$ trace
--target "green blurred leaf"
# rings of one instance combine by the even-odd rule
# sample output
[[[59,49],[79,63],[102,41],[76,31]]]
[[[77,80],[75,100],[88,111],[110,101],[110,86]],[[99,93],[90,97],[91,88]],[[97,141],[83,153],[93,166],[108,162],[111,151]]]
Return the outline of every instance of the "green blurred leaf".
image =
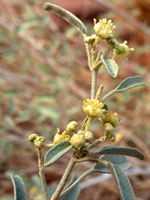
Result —
[[[120,195],[122,200],[136,200],[136,198],[133,191],[131,184],[128,178],[124,173],[120,167],[115,165],[111,165],[112,169],[112,172],[113,176],[115,179],[117,183],[118,191],[119,189]]]
[[[45,65],[41,64],[38,64],[39,71],[40,69],[44,74],[49,75],[51,71],[49,67]]]
[[[117,92],[121,92],[129,89],[143,85],[144,85],[144,84],[140,76],[132,76],[134,77],[129,77],[123,80],[114,90]]]
[[[13,183],[14,189],[14,200],[27,200],[25,188],[23,181],[21,177],[17,175],[13,176],[12,174],[11,178]]]
[[[45,3],[44,8],[45,10],[50,11],[51,11],[62,18],[76,28],[83,34],[86,34],[87,32],[87,30],[85,26],[82,21],[73,14],[67,10],[64,9],[54,4],[49,3]]]
[[[17,96],[18,95],[18,91],[14,89],[11,89],[3,91],[3,95],[9,98],[13,98]]]
[[[96,155],[109,154],[122,155],[134,157],[138,158],[142,160],[144,159],[144,157],[143,153],[138,150],[134,148],[129,147],[125,147],[111,146],[106,146],[102,147],[99,151],[95,152],[90,152],[90,155]]]
[[[102,62],[104,66],[112,78],[116,78],[118,73],[118,68],[119,70],[118,64],[114,61],[116,60],[110,59],[105,59],[107,60],[102,59]]]
[[[42,191],[42,188],[40,179],[38,175],[33,175],[32,178],[32,180],[34,184],[39,191]]]
[[[70,142],[66,141],[62,141],[64,142],[61,142],[57,144],[49,150],[47,152],[44,158],[44,165],[46,166],[50,165],[56,161],[66,153],[70,150],[71,150],[72,146]]]
[[[100,159],[105,160],[115,165],[118,165],[122,170],[126,170],[132,165],[128,162],[127,162],[125,157],[120,155],[105,155],[100,158]],[[107,173],[111,173],[110,172],[106,166],[101,164],[95,164],[94,169],[93,167],[93,172]]]
[[[73,187],[70,191],[66,193],[62,199],[63,200],[77,200],[79,196],[80,190],[80,184],[79,183]],[[68,187],[72,185],[79,177],[77,174],[75,174],[68,186]]]

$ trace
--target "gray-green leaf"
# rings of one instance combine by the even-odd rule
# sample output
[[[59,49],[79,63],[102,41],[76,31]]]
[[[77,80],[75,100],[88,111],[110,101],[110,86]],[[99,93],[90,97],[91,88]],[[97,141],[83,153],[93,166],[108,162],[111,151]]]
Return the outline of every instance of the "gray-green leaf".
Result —
[[[90,152],[90,155],[96,155],[109,154],[122,155],[134,157],[138,158],[142,160],[144,159],[144,156],[142,152],[134,148],[129,147],[125,147],[111,146],[106,146],[102,147],[99,151],[95,152]]]
[[[117,183],[117,186],[119,190],[120,194],[122,200],[136,200],[136,198],[133,191],[131,184],[128,178],[124,173],[120,167],[115,165],[111,165],[112,170],[111,171],[111,172]]]
[[[12,174],[11,178],[13,183],[14,189],[14,200],[27,200],[25,188],[23,181],[21,177],[17,175],[13,176]]]
[[[115,165],[118,165],[122,170],[126,170],[132,165],[128,162],[127,162],[125,157],[120,155],[105,155],[100,158],[103,160],[105,160]],[[107,167],[101,164],[95,164],[94,169],[93,167],[93,172],[107,173],[111,173],[110,172],[107,168]]]
[[[114,89],[101,98],[101,101],[104,101],[105,100],[112,95],[116,93],[128,90],[133,88],[136,87],[144,85],[144,84],[140,76],[131,76],[133,77],[129,77],[125,79]]]
[[[55,145],[54,147],[47,151],[47,152],[44,158],[44,166],[46,166],[50,165],[56,161],[66,153],[70,150],[71,150],[72,146],[70,142],[66,141],[62,141],[64,142],[61,142]]]
[[[111,59],[107,59],[105,60],[101,57],[102,62],[104,66],[112,78],[116,78],[118,73],[119,68],[117,62],[116,64],[115,60]]]
[[[117,92],[121,92],[129,89],[143,85],[144,85],[144,84],[140,76],[132,76],[134,77],[129,77],[123,80],[115,89]]]
[[[79,30],[82,34],[86,34],[87,33],[87,29],[86,28],[82,21],[73,14],[67,10],[64,9],[56,5],[49,3],[45,3],[44,8],[45,10],[50,11],[51,11],[62,18],[69,23]]]
[[[80,192],[80,185],[78,182],[78,184],[74,186],[71,190],[66,193],[62,199],[63,200],[71,200],[69,199],[73,200],[77,200]],[[70,182],[68,186],[69,188],[79,177],[76,173]]]

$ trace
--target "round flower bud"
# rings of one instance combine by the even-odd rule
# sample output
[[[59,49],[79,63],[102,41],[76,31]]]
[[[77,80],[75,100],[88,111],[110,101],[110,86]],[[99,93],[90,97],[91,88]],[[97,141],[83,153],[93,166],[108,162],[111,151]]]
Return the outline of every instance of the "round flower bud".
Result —
[[[71,137],[70,142],[73,146],[73,147],[77,148],[82,147],[85,143],[85,138],[83,134],[75,134]]]
[[[38,135],[36,134],[31,134],[28,138],[28,139],[30,142],[34,142],[34,141]]]
[[[78,124],[76,121],[71,121],[67,126],[66,130],[71,133],[73,132],[77,132],[77,128]]]
[[[105,134],[104,132],[106,138],[111,139],[113,132],[114,127],[109,123],[105,123],[104,126],[105,130]]]
[[[113,32],[112,32],[115,27],[111,21],[111,20],[106,21],[108,20],[106,19],[100,19],[99,22],[96,23],[96,19],[94,19],[94,30],[96,34],[97,35],[104,39],[106,39],[113,36]]]
[[[87,130],[84,134],[85,140],[90,140],[94,138],[92,137],[94,137],[92,132],[88,131]]]
[[[116,136],[113,134],[111,138],[110,137],[111,142],[115,142],[116,140]]]
[[[62,135],[58,134],[57,134],[54,136],[53,143],[56,144],[63,141],[63,139]]]
[[[93,99],[87,99],[87,100],[83,102],[83,110],[88,116],[93,117],[99,117],[104,111],[105,110],[101,108],[103,108],[103,103],[98,101],[99,100]]]

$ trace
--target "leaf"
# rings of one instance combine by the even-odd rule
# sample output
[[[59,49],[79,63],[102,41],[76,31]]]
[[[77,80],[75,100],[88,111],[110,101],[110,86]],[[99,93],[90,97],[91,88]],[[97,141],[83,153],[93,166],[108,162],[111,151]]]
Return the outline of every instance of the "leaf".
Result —
[[[109,146],[106,146],[102,147],[99,151],[95,152],[91,152],[90,156],[91,155],[96,155],[109,154],[122,155],[134,157],[138,158],[142,160],[144,159],[144,157],[143,153],[138,150],[134,148],[129,147],[125,147]]]
[[[113,177],[114,177],[117,183],[117,186],[119,190],[120,194],[122,200],[136,200],[136,198],[133,191],[131,184],[128,178],[124,173],[120,167],[115,165],[111,165]]]
[[[117,62],[116,64],[115,60],[111,59],[107,59],[105,60],[101,57],[102,62],[104,66],[112,78],[116,78],[118,73],[119,68]]]
[[[70,12],[56,5],[49,3],[45,3],[44,8],[45,10],[50,11],[51,11],[62,18],[69,23],[78,29],[82,34],[86,34],[87,32],[87,30],[85,26],[82,21],[73,14]]]
[[[125,157],[124,156],[116,155],[105,155],[100,158],[103,160],[105,160],[110,162],[115,165],[117,165],[123,170],[127,170],[130,166],[131,164],[128,162],[127,162]],[[110,172],[107,167],[101,164],[96,164],[93,169],[93,171],[103,173],[110,173]]]
[[[115,88],[116,92],[120,92],[123,91],[136,87],[143,85],[144,85],[144,84],[140,76],[131,76],[133,77],[129,77],[125,79]]]
[[[77,200],[80,192],[80,185],[78,182],[78,184],[74,186],[71,190],[66,193],[62,199],[63,200],[71,200],[69,199],[73,200]],[[72,185],[79,177],[77,174],[75,174],[68,186],[68,187]]]
[[[53,186],[51,186],[51,187],[47,189],[48,194],[49,198],[51,198],[55,191],[57,187],[57,185]]]
[[[11,178],[13,183],[14,189],[14,200],[26,200],[27,199],[26,194],[25,187],[23,181],[21,177],[17,175],[13,176],[12,174]]]
[[[62,141],[64,142],[61,142],[57,144],[49,150],[47,152],[44,158],[44,166],[46,166],[50,165],[56,161],[66,153],[70,150],[71,150],[72,146],[70,142],[66,141]]]
[[[132,88],[144,85],[144,84],[140,76],[131,76],[133,77],[129,77],[125,79],[114,89],[108,93],[99,100],[103,101],[107,99],[107,98],[116,93],[128,90]]]

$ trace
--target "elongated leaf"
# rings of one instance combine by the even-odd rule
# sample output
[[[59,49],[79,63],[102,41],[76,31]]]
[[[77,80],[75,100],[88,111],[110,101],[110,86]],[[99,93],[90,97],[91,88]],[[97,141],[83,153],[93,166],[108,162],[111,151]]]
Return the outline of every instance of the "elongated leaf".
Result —
[[[63,142],[56,144],[54,147],[47,151],[47,152],[44,158],[44,165],[47,166],[55,162],[56,161],[71,149],[72,147],[71,143],[67,141],[63,141]]]
[[[69,23],[78,29],[82,34],[86,34],[87,32],[87,30],[85,26],[82,21],[73,14],[70,12],[56,5],[49,3],[45,3],[44,8],[45,10],[50,11],[51,11],[62,18]]]
[[[144,85],[144,84],[140,76],[131,76],[133,77],[129,77],[122,81],[115,89],[117,92],[125,91],[126,90],[136,87],[143,85]]]
[[[110,59],[106,59],[105,61],[102,57],[101,59],[103,64],[106,69],[112,78],[116,78],[118,73],[118,68],[119,70],[118,64],[114,61],[116,60]]]
[[[130,166],[131,164],[128,162],[127,162],[125,157],[120,155],[105,155],[100,158],[103,160],[105,160],[115,165],[117,165],[123,170],[127,170]],[[93,173],[95,170],[95,172],[106,173],[110,173],[110,172],[107,168],[107,167],[101,164],[96,164],[93,169]]]
[[[91,152],[90,155],[96,155],[109,154],[122,155],[134,157],[138,158],[142,160],[144,159],[144,157],[143,153],[138,150],[134,148],[129,147],[125,147],[111,146],[106,146],[102,147],[99,151],[95,152]]]
[[[144,85],[144,84],[140,76],[131,76],[133,77],[129,77],[125,79],[114,89],[108,93],[99,100],[103,101],[107,99],[107,98],[116,93],[128,90],[133,88],[136,87]]]
[[[27,200],[25,188],[23,181],[21,177],[17,175],[13,176],[12,174],[11,178],[13,183],[14,189],[14,200]]]
[[[62,199],[63,200],[77,200],[80,192],[80,184],[79,183],[73,187],[68,193],[66,193]],[[70,182],[68,186],[68,187],[72,185],[78,178],[79,177],[76,173]]]
[[[128,178],[124,173],[120,167],[115,165],[111,165],[112,170],[111,171],[111,172],[117,183],[117,186],[119,190],[120,194],[122,200],[136,200],[136,198],[133,191],[132,187]]]

